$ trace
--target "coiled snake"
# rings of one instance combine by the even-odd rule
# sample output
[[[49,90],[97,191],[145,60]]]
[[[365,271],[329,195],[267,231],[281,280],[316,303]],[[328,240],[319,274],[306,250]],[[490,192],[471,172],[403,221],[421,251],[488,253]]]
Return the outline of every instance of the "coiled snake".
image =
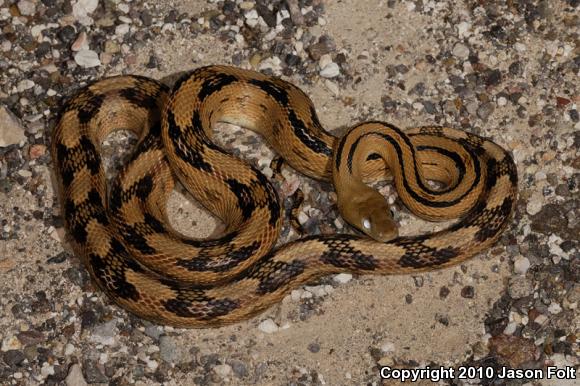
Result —
[[[456,265],[493,244],[509,222],[517,196],[517,171],[510,154],[490,140],[462,131],[439,127],[425,127],[402,131],[387,123],[369,122],[357,126],[339,140],[325,131],[318,120],[311,100],[291,83],[255,72],[224,66],[209,66],[192,71],[178,80],[171,93],[160,83],[137,75],[106,78],[80,90],[65,106],[52,138],[52,152],[60,189],[64,219],[75,252],[82,257],[94,281],[117,304],[143,318],[163,324],[186,327],[219,326],[249,318],[280,300],[291,289],[318,276],[347,271],[362,274],[391,274],[414,273]],[[217,122],[227,122],[249,128],[261,134],[292,167],[307,176],[321,180],[333,180],[338,194],[338,205],[345,220],[369,236],[344,234],[308,236],[272,250],[281,228],[281,207],[275,190],[261,172],[230,155],[212,142],[212,126]],[[225,223],[225,232],[220,238],[204,240],[187,239],[169,227],[164,205],[174,185],[176,174],[195,199]],[[362,182],[386,173],[392,176],[402,202],[413,212],[432,221],[461,215],[462,219],[444,231],[411,237],[398,237],[383,196]],[[107,190],[100,152],[101,142],[113,129],[126,128],[141,136],[130,162]],[[427,180],[441,181],[445,186],[436,190]]]

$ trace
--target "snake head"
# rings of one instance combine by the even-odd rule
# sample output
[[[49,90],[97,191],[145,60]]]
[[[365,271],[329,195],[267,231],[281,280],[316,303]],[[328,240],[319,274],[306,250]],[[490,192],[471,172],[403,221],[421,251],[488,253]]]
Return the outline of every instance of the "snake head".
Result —
[[[393,219],[391,210],[387,202],[383,196],[370,188],[364,192],[361,192],[350,199],[342,200],[339,199],[339,209],[344,219],[349,223],[360,231],[377,241],[382,242],[387,242],[398,237],[398,227]]]

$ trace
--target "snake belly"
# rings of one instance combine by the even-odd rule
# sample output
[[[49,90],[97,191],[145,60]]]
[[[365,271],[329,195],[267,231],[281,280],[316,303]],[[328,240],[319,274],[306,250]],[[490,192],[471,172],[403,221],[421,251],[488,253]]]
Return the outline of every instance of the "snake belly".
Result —
[[[52,154],[59,187],[65,225],[75,253],[82,258],[94,282],[118,305],[142,318],[161,324],[194,328],[232,324],[255,315],[282,299],[289,290],[320,276],[342,272],[379,275],[417,273],[455,265],[492,246],[509,223],[517,197],[517,172],[511,154],[487,138],[445,127],[424,127],[404,131],[382,122],[361,123],[340,140],[330,134],[320,125],[311,101],[299,88],[286,81],[251,71],[225,66],[208,66],[181,76],[170,93],[166,86],[141,76],[120,76],[100,80],[80,90],[66,104],[52,136]],[[282,210],[275,189],[259,170],[230,155],[212,142],[212,126],[218,122],[232,123],[257,131],[294,168],[308,177],[330,181],[335,173],[373,175],[390,171],[402,202],[413,212],[430,220],[461,216],[459,221],[444,231],[381,242],[359,235],[341,234],[308,236],[274,249],[281,227]],[[225,232],[219,238],[203,240],[185,238],[168,225],[165,206],[176,175],[193,196],[225,224]],[[128,129],[138,134],[140,140],[130,161],[108,189],[100,150],[103,139],[115,129]],[[448,186],[442,189],[429,188],[428,179],[447,180]]]

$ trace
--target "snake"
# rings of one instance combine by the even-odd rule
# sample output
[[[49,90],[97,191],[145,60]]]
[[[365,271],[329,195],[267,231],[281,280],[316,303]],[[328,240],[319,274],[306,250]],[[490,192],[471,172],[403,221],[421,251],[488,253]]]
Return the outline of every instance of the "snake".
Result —
[[[322,276],[339,273],[394,275],[426,272],[458,264],[494,245],[509,223],[517,200],[517,168],[509,152],[489,139],[462,130],[440,126],[417,127],[404,130],[386,122],[370,121],[355,125],[342,138],[331,135],[320,123],[312,101],[300,88],[283,79],[245,69],[214,64],[192,70],[181,76],[171,88],[151,78],[135,75],[120,75],[102,79],[81,88],[63,106],[51,138],[51,151],[67,237],[75,254],[80,257],[94,282],[116,304],[139,317],[155,323],[187,328],[219,327],[256,316],[281,300],[290,290]],[[355,229],[347,233],[307,235],[277,247],[285,212],[275,187],[259,169],[232,155],[214,142],[214,126],[222,121],[255,131],[294,169],[309,178],[332,183],[336,191],[336,204],[345,221]],[[222,234],[204,239],[185,237],[170,225],[165,204],[178,181],[203,206],[225,224]],[[458,218],[446,229],[426,234],[400,236],[388,202],[369,182],[382,178],[393,181],[402,204],[417,216],[434,221]],[[120,128],[134,132],[139,138],[129,161],[112,181],[107,183],[101,147],[107,135]]]

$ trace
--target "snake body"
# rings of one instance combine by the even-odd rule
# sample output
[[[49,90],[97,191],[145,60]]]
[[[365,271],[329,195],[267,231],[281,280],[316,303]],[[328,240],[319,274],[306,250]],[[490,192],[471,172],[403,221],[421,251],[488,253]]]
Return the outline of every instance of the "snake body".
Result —
[[[356,126],[340,140],[326,132],[318,121],[312,102],[299,88],[285,81],[251,71],[223,66],[210,66],[194,70],[178,80],[171,92],[162,84],[141,76],[119,76],[101,80],[80,90],[65,105],[52,137],[52,151],[66,226],[74,251],[82,258],[94,281],[115,303],[138,316],[162,324],[185,327],[209,327],[233,323],[253,316],[280,300],[291,289],[314,278],[333,273],[386,274],[416,273],[456,265],[493,244],[508,224],[518,195],[516,166],[508,152],[488,139],[458,130],[441,127],[424,127],[404,131],[383,122],[369,122]],[[376,239],[361,235],[340,234],[307,236],[273,250],[281,228],[281,208],[276,191],[260,171],[227,153],[212,142],[212,126],[218,122],[232,123],[257,131],[295,169],[307,176],[336,183],[339,207],[348,222]],[[176,175],[196,199],[226,224],[223,236],[207,240],[187,239],[169,227],[164,207]],[[379,174],[391,175],[403,203],[416,214],[434,221],[460,215],[461,220],[444,231],[410,237],[395,237],[385,201],[363,183]],[[108,189],[100,155],[101,142],[111,131],[121,128],[132,130],[141,137],[131,160]],[[427,180],[444,182],[444,188],[433,189]]]

